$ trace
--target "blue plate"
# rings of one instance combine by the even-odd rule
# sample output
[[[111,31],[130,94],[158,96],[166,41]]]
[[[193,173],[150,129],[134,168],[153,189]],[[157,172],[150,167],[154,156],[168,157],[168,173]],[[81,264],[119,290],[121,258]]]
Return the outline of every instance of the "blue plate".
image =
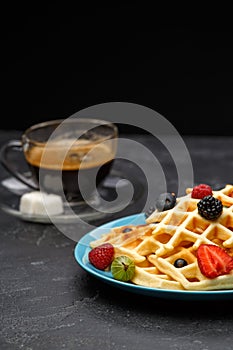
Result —
[[[107,272],[96,269],[88,260],[88,254],[90,250],[90,242],[101,237],[101,235],[108,232],[113,227],[132,224],[136,225],[145,223],[145,218],[144,214],[137,214],[118,219],[105,224],[93,230],[82,237],[75,247],[74,252],[74,256],[79,265],[90,274],[103,281],[111,285],[122,289],[128,292],[155,297],[180,300],[222,300],[233,299],[233,290],[209,291],[194,291],[176,290],[172,290],[153,288],[136,285],[128,282],[123,282],[113,279],[111,272]]]

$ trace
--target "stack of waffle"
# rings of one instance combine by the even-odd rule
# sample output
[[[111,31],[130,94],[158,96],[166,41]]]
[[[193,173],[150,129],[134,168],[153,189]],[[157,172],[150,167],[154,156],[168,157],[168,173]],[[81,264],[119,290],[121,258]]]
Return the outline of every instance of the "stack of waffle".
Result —
[[[211,279],[204,276],[200,270],[197,260],[197,249],[202,244],[207,244],[216,245],[222,248],[231,256],[233,256],[233,185],[227,185],[219,191],[213,191],[212,196],[222,201],[223,206],[223,210],[221,215],[215,220],[208,220],[202,217],[198,212],[197,204],[200,200],[191,197],[191,188],[187,189],[185,196],[177,198],[176,205],[171,209],[162,212],[155,210],[146,220],[146,224],[142,225],[131,225],[112,228],[111,231],[104,235],[99,239],[91,242],[91,247],[93,248],[103,243],[108,242],[114,246],[116,256],[122,255],[126,255],[133,259],[136,267],[134,276],[131,282],[138,285],[156,288],[179,290],[210,290],[233,289],[233,270],[228,274],[222,275]],[[187,264],[179,268],[175,267],[175,262],[178,259],[184,259]]]

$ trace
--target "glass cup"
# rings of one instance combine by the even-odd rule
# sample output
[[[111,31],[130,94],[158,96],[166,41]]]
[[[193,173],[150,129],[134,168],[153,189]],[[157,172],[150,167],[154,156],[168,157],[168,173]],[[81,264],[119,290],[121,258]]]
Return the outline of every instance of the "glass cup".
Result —
[[[23,134],[21,140],[11,140],[1,147],[0,160],[3,165],[12,175],[32,189],[60,195],[69,202],[76,202],[90,197],[97,187],[108,175],[111,169],[116,153],[118,140],[118,130],[116,125],[110,122],[102,120],[86,118],[70,118],[63,120],[57,120],[49,121],[34,125],[27,129]],[[22,151],[31,175],[29,177],[19,170],[15,169],[10,156],[13,151]]]

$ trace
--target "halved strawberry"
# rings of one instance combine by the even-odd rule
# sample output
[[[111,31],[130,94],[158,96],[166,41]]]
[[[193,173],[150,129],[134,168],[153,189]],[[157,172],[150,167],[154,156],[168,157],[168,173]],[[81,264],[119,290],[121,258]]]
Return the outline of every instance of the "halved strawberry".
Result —
[[[111,263],[113,261],[114,255],[114,248],[112,244],[108,243],[104,243],[92,249],[88,254],[89,260],[95,267],[101,270],[103,270],[107,268]]]
[[[233,268],[233,258],[222,248],[218,246],[210,244],[204,244],[200,245],[197,251],[197,262],[202,274],[208,278],[212,279],[217,277],[221,275],[229,274],[230,272]]]

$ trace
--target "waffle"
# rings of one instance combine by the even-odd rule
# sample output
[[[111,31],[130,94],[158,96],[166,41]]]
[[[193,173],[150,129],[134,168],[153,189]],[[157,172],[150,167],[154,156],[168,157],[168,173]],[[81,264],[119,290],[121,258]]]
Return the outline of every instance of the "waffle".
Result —
[[[104,234],[101,238],[90,243],[91,248],[93,248],[107,242],[112,244],[114,246],[115,256],[126,255],[134,260],[136,264],[140,264],[145,263],[144,264],[148,265],[146,258],[143,254],[137,253],[137,247],[140,243],[144,241],[145,238],[151,236],[154,225],[147,224],[145,225],[130,225],[112,228],[108,233]]]
[[[192,188],[187,188],[185,196],[178,198],[175,208],[161,212],[155,210],[147,219],[145,225],[141,225],[135,226],[131,225],[114,228],[98,240],[90,243],[93,247],[105,242],[111,242],[115,249],[116,255],[126,255],[130,257],[135,261],[136,267],[135,274],[131,282],[140,285],[155,288],[189,290],[210,290],[233,289],[233,271],[229,274],[210,279],[204,276],[201,272],[198,265],[196,254],[198,247],[202,244],[212,244],[217,245],[225,249],[229,255],[233,256],[233,185],[227,185],[219,191],[213,191],[213,196],[221,200],[223,204],[223,211],[219,218],[215,220],[208,220],[199,215],[197,207],[198,199],[191,198],[191,194]],[[186,260],[188,264],[180,268],[175,268],[174,263],[178,258],[182,258]]]

